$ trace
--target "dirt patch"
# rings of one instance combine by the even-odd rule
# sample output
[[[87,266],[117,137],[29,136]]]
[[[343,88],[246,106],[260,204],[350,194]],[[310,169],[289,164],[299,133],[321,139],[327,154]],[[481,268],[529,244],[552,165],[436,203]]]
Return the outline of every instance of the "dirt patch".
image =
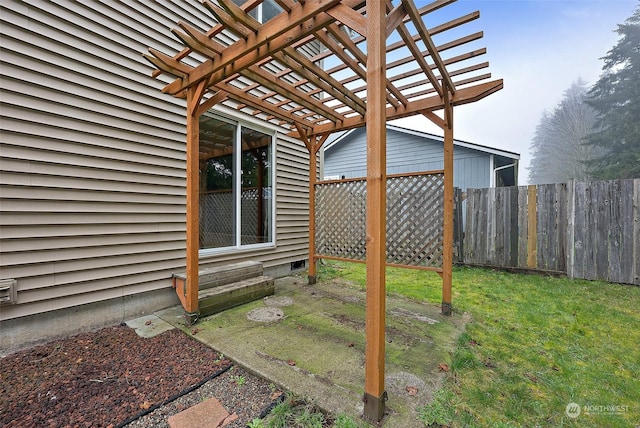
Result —
[[[181,397],[181,405],[169,411],[162,411],[163,404],[170,408],[169,400],[203,383],[220,372],[225,374],[209,381],[225,382],[223,389],[225,397],[218,397],[228,410],[241,416],[232,426],[244,426],[260,413],[254,409],[269,404],[272,391],[266,381],[258,379],[259,388],[240,388],[241,384],[248,383],[249,373],[239,374],[235,366],[229,370],[231,362],[221,357],[219,353],[195,340],[179,330],[170,330],[152,338],[141,338],[128,326],[116,326],[59,340],[8,355],[0,360],[0,427],[51,427],[66,426],[117,427],[143,413],[158,408],[155,412],[163,415],[163,420],[154,422],[152,426],[166,425],[166,417],[192,405],[186,396]],[[247,413],[244,408],[254,408]]]

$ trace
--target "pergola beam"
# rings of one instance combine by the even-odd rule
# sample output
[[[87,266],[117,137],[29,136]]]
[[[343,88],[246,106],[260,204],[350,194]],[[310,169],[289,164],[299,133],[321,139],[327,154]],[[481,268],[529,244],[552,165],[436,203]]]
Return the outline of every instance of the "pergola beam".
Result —
[[[429,32],[426,27],[413,1],[407,0],[402,0],[402,2],[413,23],[421,37],[421,38],[441,74],[444,84],[451,92],[453,95],[455,92],[455,87],[448,73],[437,48],[434,43]]]
[[[338,114],[332,109],[323,104],[312,97],[306,97],[297,91],[294,86],[276,77],[269,73],[263,73],[257,66],[253,66],[248,69],[243,71],[241,74],[261,85],[271,88],[275,88],[280,91],[280,94],[286,97],[290,100],[311,110],[319,113],[335,122],[342,120],[342,116]]]
[[[432,111],[444,109],[444,102],[440,96],[435,96],[411,102],[406,107],[388,108],[386,112],[387,120],[393,120],[414,115],[426,110]],[[459,89],[451,100],[451,105],[456,106],[474,102],[500,90],[503,88],[503,79],[488,82],[471,87]],[[321,125],[314,127],[310,135],[322,134],[329,132],[337,132],[360,127],[364,125],[363,121],[359,118],[346,118],[341,125]],[[297,133],[291,133],[287,135],[294,137],[298,137]]]
[[[437,48],[442,51],[457,47],[482,37],[482,33],[480,32],[443,44]],[[486,53],[486,49],[483,48],[478,50],[473,51],[450,58],[444,61],[446,66],[459,62],[464,61]],[[392,83],[405,78],[421,74],[422,72],[422,67],[401,73],[388,79]],[[387,65],[387,70],[412,62],[414,59],[410,57],[395,61]],[[366,85],[351,89],[351,93],[357,93],[366,90]],[[325,102],[336,98],[332,97],[328,97],[324,99]],[[432,70],[436,68],[435,64],[429,64]],[[458,75],[451,71],[450,76]],[[428,55],[428,52],[424,51],[422,55]],[[457,88],[458,83],[454,82]],[[487,62],[482,64],[488,64]]]
[[[319,68],[312,62],[299,54],[294,55],[292,52],[293,48],[288,48],[283,52],[274,54],[274,58],[286,65],[301,75],[305,75],[313,73],[313,69],[317,71],[317,77],[316,81],[317,85],[335,98],[346,104],[359,113],[363,115],[366,109],[365,103],[335,79],[323,70]]]
[[[439,82],[432,69],[422,55],[420,50],[411,36],[404,23],[400,23],[396,29],[409,50],[416,60],[422,71],[428,78],[431,84],[435,89],[438,94],[442,97],[444,92]]]
[[[191,51],[200,53],[204,56],[216,55],[224,48],[221,46],[215,46],[217,42],[214,42],[192,27],[183,22],[179,22],[178,24],[183,31],[175,28],[171,30],[173,34],[181,40],[183,44],[189,47]]]
[[[389,11],[388,11],[386,27],[386,32],[387,38],[392,33],[401,22],[403,22],[406,17],[406,11],[403,4],[401,2],[399,5]]]
[[[212,95],[210,98],[200,104],[196,110],[195,114],[199,117],[211,108],[216,105],[222,102],[228,98],[228,92],[220,90]]]
[[[227,0],[218,0],[218,1],[235,22],[239,22],[241,24],[246,28],[250,29],[254,34],[257,33],[257,28],[255,24],[258,24],[259,28],[259,23],[245,11],[231,1]],[[206,4],[210,2],[210,0],[206,0]]]
[[[337,25],[335,23],[328,26],[327,29],[339,42],[355,56],[359,63],[363,64],[367,64],[367,56],[347,35],[340,31]],[[395,100],[387,98],[392,105],[397,105],[398,101],[404,105],[407,105],[408,101],[402,94],[390,81],[385,74],[385,84],[387,91],[395,97]]]
[[[248,38],[249,34],[251,34],[251,30],[247,26],[243,25],[243,21],[240,20],[226,12],[225,10],[212,3],[208,0],[204,0],[203,3],[207,8],[214,16],[218,21],[235,34],[244,39]]]
[[[304,119],[292,113],[282,109],[276,109],[271,107],[266,103],[261,103],[257,97],[249,96],[243,91],[230,85],[221,90],[228,92],[228,97],[236,100],[247,105],[272,115],[289,123],[295,123],[304,127],[311,127],[313,123],[304,123]]]
[[[433,36],[467,23],[479,18],[479,13],[477,11],[466,15],[437,26],[429,30],[429,34]],[[386,52],[390,53],[398,49],[405,47],[405,41],[400,41],[387,46]],[[331,55],[331,52],[325,52],[315,56],[310,60],[315,61],[319,61],[326,58]],[[347,68],[347,65],[342,64],[327,71],[332,74]],[[417,34],[411,37],[415,42],[420,40],[421,36]],[[365,39],[363,37],[352,40],[357,44]],[[398,23],[389,31],[393,32],[399,23]],[[414,60],[413,56],[405,58],[407,59]],[[482,37],[482,32],[479,32],[480,38]],[[403,22],[407,22],[408,18],[402,21]],[[442,51],[441,47],[437,48]]]
[[[333,17],[361,35],[365,35],[366,29],[366,21],[365,17],[361,14],[350,8],[342,4],[338,4],[333,8],[328,10],[327,13]]]

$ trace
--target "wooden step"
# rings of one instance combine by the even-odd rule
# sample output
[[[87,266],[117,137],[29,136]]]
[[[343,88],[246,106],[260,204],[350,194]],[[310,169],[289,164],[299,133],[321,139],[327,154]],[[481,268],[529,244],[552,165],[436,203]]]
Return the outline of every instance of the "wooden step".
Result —
[[[251,302],[273,294],[275,293],[274,278],[266,276],[259,276],[246,279],[229,284],[221,285],[203,290],[199,291],[199,308],[200,316],[202,317],[214,314],[236,306]]]
[[[201,269],[199,272],[199,290],[203,290],[244,280],[250,278],[263,275],[263,268],[262,263],[253,261],[245,261],[237,263]],[[182,272],[173,274],[173,286],[178,289],[185,286],[186,280],[186,272]]]

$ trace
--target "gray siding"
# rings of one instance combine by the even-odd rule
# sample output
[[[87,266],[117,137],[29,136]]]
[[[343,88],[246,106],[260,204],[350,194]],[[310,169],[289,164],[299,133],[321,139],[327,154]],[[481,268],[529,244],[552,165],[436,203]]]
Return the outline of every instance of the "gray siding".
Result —
[[[416,136],[392,130],[387,130],[387,173],[392,174],[425,171],[443,169],[443,144],[439,141],[430,140]],[[358,129],[339,143],[324,152],[324,177],[344,176],[347,178],[366,177],[366,129]],[[490,154],[484,153],[463,147],[455,146],[454,151],[454,186],[463,189],[481,187],[490,187]]]
[[[180,19],[206,29],[213,21],[198,2],[167,1],[159,2],[36,1],[26,2],[0,1],[0,188],[0,278],[18,278],[18,304],[0,307],[0,321],[8,319],[167,288],[173,271],[185,269],[185,135],[184,102],[161,93],[164,82],[149,77],[152,69],[140,55],[151,46],[170,54],[182,48],[169,31]],[[305,258],[308,220],[308,155],[302,143],[280,137],[276,143],[277,163],[276,196],[277,248],[206,257],[202,263],[210,264],[245,258],[264,261],[266,268]]]

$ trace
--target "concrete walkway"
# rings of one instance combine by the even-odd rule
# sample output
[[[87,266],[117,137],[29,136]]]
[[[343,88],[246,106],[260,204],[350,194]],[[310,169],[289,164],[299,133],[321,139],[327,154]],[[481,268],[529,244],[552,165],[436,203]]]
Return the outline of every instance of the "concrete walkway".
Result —
[[[156,313],[159,318],[189,334],[196,330],[195,337],[251,371],[312,402],[334,414],[345,414],[354,418],[361,417],[363,408],[365,329],[365,292],[345,281],[335,280],[308,286],[302,277],[287,277],[276,281],[276,295],[199,320],[195,326],[189,327],[184,323],[181,306]],[[443,317],[437,306],[423,304],[390,295],[387,300],[386,390],[389,396],[385,427],[414,427],[424,426],[418,421],[419,409],[430,401],[434,390],[439,388],[445,375],[440,364],[449,364],[456,340],[464,327],[464,318],[459,316]]]

